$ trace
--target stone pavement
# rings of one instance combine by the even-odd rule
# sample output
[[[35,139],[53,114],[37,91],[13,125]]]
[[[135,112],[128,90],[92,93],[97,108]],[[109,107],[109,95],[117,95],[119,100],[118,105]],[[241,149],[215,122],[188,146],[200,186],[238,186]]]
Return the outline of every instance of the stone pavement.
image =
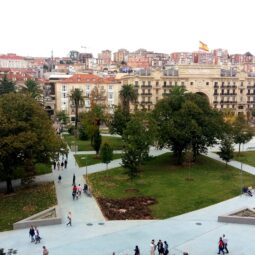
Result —
[[[253,241],[255,234],[255,230],[254,226],[235,224],[229,224],[216,222],[218,215],[225,214],[239,208],[246,207],[255,207],[255,197],[241,196],[192,212],[164,220],[150,221],[105,221],[94,199],[84,195],[77,201],[72,201],[71,191],[72,177],[75,172],[77,183],[83,185],[84,181],[83,176],[86,172],[86,167],[80,168],[75,164],[73,154],[69,152],[68,169],[62,171],[55,171],[51,174],[42,177],[38,177],[40,181],[49,180],[53,180],[57,181],[57,176],[61,172],[62,180],[61,184],[56,183],[57,196],[63,219],[63,223],[59,225],[40,227],[40,233],[43,238],[42,243],[37,245],[30,243],[27,229],[23,230],[8,231],[0,233],[0,246],[7,248],[14,248],[18,250],[18,255],[35,254],[42,254],[42,245],[46,245],[51,254],[62,255],[66,254],[71,255],[82,254],[105,255],[111,255],[114,250],[117,255],[134,254],[133,250],[136,244],[140,247],[142,255],[149,254],[149,245],[152,238],[156,240],[160,239],[168,241],[171,255],[178,255],[185,251],[192,255],[216,254],[218,239],[224,232],[229,239],[229,246],[230,254],[237,255],[248,255],[255,253],[255,245]],[[88,167],[88,173],[105,170],[105,164],[99,164]],[[66,215],[69,210],[73,213],[73,227],[65,227],[66,219]],[[109,168],[119,166],[121,160],[115,160],[109,164]],[[158,155],[166,151],[158,151],[152,148],[151,153],[154,155]],[[209,157],[214,157],[218,160],[217,155],[213,153],[209,153]],[[224,192],[224,186],[221,191]]]

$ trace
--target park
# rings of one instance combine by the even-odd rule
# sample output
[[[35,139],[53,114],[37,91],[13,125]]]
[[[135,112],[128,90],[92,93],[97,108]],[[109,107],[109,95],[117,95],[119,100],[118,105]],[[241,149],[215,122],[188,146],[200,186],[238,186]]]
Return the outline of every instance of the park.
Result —
[[[124,101],[109,121],[103,114],[100,108],[96,107],[90,112],[77,115],[75,126],[71,126],[58,135],[52,127],[52,122],[32,97],[26,94],[8,93],[0,97],[0,136],[0,152],[1,206],[4,213],[0,218],[0,248],[17,250],[17,254],[41,253],[41,245],[30,244],[28,236],[28,228],[13,230],[13,225],[27,218],[27,224],[33,224],[28,218],[57,205],[60,213],[61,224],[53,225],[39,225],[42,237],[42,244],[47,246],[53,254],[78,254],[82,253],[105,254],[132,254],[135,244],[139,246],[143,254],[148,254],[151,239],[162,239],[168,241],[170,254],[216,254],[218,237],[225,233],[231,240],[231,253],[240,250],[240,236],[245,237],[242,244],[245,248],[254,230],[248,225],[228,224],[218,222],[217,217],[244,207],[254,208],[253,198],[242,193],[243,187],[255,187],[254,151],[250,150],[254,146],[253,131],[241,115],[233,122],[229,123],[222,113],[212,109],[206,99],[202,95],[187,93],[179,88],[174,88],[171,95],[159,102],[152,112],[140,111],[132,113],[130,103],[135,99],[130,85],[122,89]],[[77,186],[87,184],[92,196],[81,194],[77,201],[72,199],[71,192],[74,175]],[[67,159],[67,168],[53,169],[52,161],[59,162]],[[66,216],[69,211],[73,212],[72,227],[66,227]],[[111,134],[101,134],[101,123],[108,123],[108,129]],[[250,252],[255,249],[250,245]],[[12,106],[7,102],[15,102]],[[61,174],[61,182],[57,179]],[[204,245],[198,245],[202,240]]]

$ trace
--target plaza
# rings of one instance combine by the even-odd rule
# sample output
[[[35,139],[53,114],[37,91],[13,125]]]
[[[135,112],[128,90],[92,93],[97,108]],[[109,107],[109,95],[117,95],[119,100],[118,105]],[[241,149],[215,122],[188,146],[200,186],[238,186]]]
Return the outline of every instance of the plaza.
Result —
[[[218,241],[219,237],[225,234],[229,240],[229,246],[230,254],[247,255],[255,252],[255,246],[252,241],[255,233],[255,228],[251,225],[224,223],[218,222],[218,216],[223,215],[238,209],[246,207],[253,208],[255,203],[254,198],[242,195],[220,203],[198,210],[164,220],[136,220],[114,221],[106,221],[103,216],[94,198],[82,194],[78,201],[72,201],[71,194],[72,177],[75,172],[76,178],[76,183],[83,185],[84,181],[83,176],[86,172],[86,167],[80,168],[76,165],[72,151],[68,157],[68,169],[61,171],[62,179],[62,183],[57,183],[57,177],[60,171],[53,171],[53,173],[37,177],[37,181],[41,182],[54,180],[55,182],[58,204],[60,208],[62,219],[62,224],[58,225],[39,227],[42,240],[40,244],[31,243],[28,234],[28,229],[8,231],[0,233],[0,244],[6,249],[10,248],[17,249],[19,254],[41,254],[43,244],[49,249],[50,254],[62,255],[63,254],[88,254],[103,255],[115,253],[120,255],[133,254],[135,245],[138,245],[142,254],[149,254],[149,246],[151,239],[159,239],[168,241],[170,254],[178,255],[187,252],[190,254],[216,254]],[[88,165],[88,173],[101,171],[105,171],[105,164]],[[72,211],[72,227],[66,226],[67,220],[66,218],[68,211]],[[149,153],[154,156],[167,152],[167,150],[157,150],[153,147]],[[244,164],[242,166],[244,171],[255,174],[255,168]],[[109,169],[120,165],[121,159],[112,161],[109,165]],[[244,150],[254,147],[255,143],[255,138],[244,146]],[[209,151],[208,156],[217,160],[220,160],[217,154]],[[240,168],[240,162],[234,161],[230,161],[230,165]],[[224,186],[221,191],[224,192]]]

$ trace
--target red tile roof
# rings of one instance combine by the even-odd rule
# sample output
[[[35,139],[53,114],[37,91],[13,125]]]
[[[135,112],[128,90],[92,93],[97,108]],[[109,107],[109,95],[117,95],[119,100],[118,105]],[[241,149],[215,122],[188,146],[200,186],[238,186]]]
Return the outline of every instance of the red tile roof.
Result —
[[[74,74],[73,76],[64,80],[58,82],[67,83],[84,83],[101,84],[107,84],[120,83],[112,77],[103,78],[92,74]]]
[[[19,56],[15,54],[9,53],[11,54],[1,55],[0,54],[0,59],[4,59],[17,60],[24,60],[24,57]]]

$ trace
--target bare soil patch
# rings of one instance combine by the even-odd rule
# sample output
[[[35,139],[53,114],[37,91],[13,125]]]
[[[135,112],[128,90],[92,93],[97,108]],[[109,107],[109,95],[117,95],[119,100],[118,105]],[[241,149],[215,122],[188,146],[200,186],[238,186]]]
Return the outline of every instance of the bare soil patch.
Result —
[[[149,205],[155,204],[156,202],[157,201],[153,198],[149,197],[135,197],[124,199],[115,199],[103,198],[99,197],[97,199],[103,213],[106,218],[110,220],[123,220],[130,219],[128,220],[135,219],[153,219],[153,217],[149,208]]]

